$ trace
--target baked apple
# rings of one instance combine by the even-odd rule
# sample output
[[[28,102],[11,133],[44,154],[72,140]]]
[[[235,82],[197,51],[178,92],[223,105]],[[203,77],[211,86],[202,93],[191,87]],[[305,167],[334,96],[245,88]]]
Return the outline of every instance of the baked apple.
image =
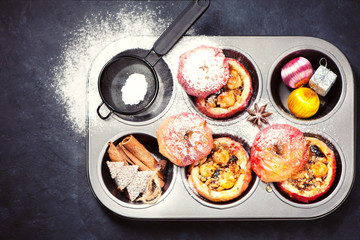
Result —
[[[327,192],[332,185],[336,174],[336,161],[334,153],[324,142],[317,138],[311,137],[305,137],[306,139],[308,151],[308,158],[305,167],[301,171],[285,181],[277,183],[280,189],[287,194],[293,199],[304,203],[308,203],[314,201]]]
[[[251,174],[251,166],[248,153],[246,151],[240,143],[235,141],[229,137],[214,138],[214,142],[212,152],[205,158],[199,162],[190,166],[190,174],[189,179],[196,190],[202,197],[214,202],[225,202],[239,197],[248,187],[252,177]]]
[[[199,97],[195,98],[195,103],[198,109],[204,114],[210,117],[220,119],[226,118],[230,117],[239,112],[243,111],[247,106],[252,95],[253,91],[251,76],[245,67],[239,62],[235,59],[227,58],[227,62],[229,66],[230,72],[230,77],[226,84],[221,90],[216,93],[212,94],[205,98]]]
[[[308,156],[308,152],[305,138],[302,132],[293,126],[285,124],[274,124],[260,131],[256,136],[251,148],[251,163],[252,169],[263,182],[278,182],[286,180],[303,169],[306,163]]]
[[[180,57],[177,79],[187,94],[196,97],[206,97],[211,94],[219,91],[227,82],[230,77],[229,67],[224,55],[223,51],[219,48],[203,45],[184,53]]]
[[[212,132],[205,119],[197,114],[184,112],[177,115],[168,117],[157,130],[157,137],[159,148],[159,152],[169,160],[178,166],[187,166],[199,161],[205,157],[211,152],[213,141]]]

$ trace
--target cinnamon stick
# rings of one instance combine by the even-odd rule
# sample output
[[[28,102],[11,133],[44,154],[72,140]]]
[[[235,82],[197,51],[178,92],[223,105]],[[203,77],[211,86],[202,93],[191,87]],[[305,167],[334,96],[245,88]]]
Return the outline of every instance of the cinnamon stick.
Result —
[[[124,152],[129,158],[132,161],[134,165],[138,165],[140,171],[141,170],[152,170],[150,169],[138,159],[121,144],[117,145],[120,146]],[[163,187],[164,185],[165,184],[163,180],[163,176],[161,172],[157,169],[156,169],[152,171],[156,171],[156,174],[159,178],[160,186]]]
[[[130,135],[123,139],[121,143],[125,148],[151,170],[155,170],[156,168],[157,161],[156,160],[152,155],[145,147],[145,146],[138,141],[133,135]]]
[[[119,144],[119,145],[124,152],[134,165],[138,165],[139,166],[139,170],[143,171],[146,170],[152,170],[148,167],[138,159],[121,144]]]
[[[124,162],[124,165],[129,165],[127,156],[116,147],[112,141],[108,142],[109,148],[107,151],[108,154],[111,161],[116,162]]]
[[[135,165],[132,161],[126,154],[123,150],[122,147],[121,143],[119,143],[116,147],[116,148],[123,158],[124,159],[126,160],[128,166],[129,165]]]

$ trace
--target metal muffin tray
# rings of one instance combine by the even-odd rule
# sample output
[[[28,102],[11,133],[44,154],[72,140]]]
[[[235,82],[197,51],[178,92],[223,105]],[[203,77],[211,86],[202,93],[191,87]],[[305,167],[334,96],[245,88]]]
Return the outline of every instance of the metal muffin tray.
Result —
[[[149,109],[136,115],[122,115],[114,113],[105,121],[98,116],[97,109],[102,102],[98,90],[99,75],[104,65],[118,54],[126,52],[140,54],[149,51],[157,37],[145,36],[124,38],[110,44],[100,52],[92,64],[89,75],[88,93],[87,171],[90,185],[96,198],[107,208],[116,214],[124,217],[138,219],[206,219],[240,220],[253,219],[310,219],[322,217],[337,209],[350,193],[355,177],[355,114],[354,81],[350,64],[344,55],[333,45],[326,41],[311,37],[267,37],[205,36],[183,37],[172,50],[157,63],[155,68],[159,77],[159,91],[156,99]],[[168,164],[163,195],[156,204],[149,205],[129,202],[117,189],[106,166],[108,141],[118,142],[124,137],[132,133],[159,160],[164,158],[158,151],[156,131],[165,118],[183,112],[198,113],[206,119],[215,136],[230,136],[242,142],[246,150],[250,152],[250,147],[259,129],[246,120],[248,115],[245,111],[226,120],[216,120],[205,116],[198,111],[192,100],[179,84],[176,77],[179,60],[181,54],[200,45],[209,45],[222,48],[226,56],[236,58],[248,69],[253,81],[254,92],[248,108],[253,108],[256,102],[260,105],[267,104],[267,111],[274,113],[268,119],[271,124],[286,123],[296,127],[309,136],[316,136],[326,141],[335,152],[337,164],[337,173],[333,185],[326,195],[312,203],[304,204],[291,200],[277,189],[276,184],[262,182],[255,174],[247,190],[239,198],[227,203],[212,203],[199,196],[188,183],[186,168]],[[288,111],[286,101],[290,91],[281,81],[280,70],[285,63],[299,55],[309,59],[315,71],[321,58],[326,58],[328,66],[337,76],[336,82],[327,96],[323,99],[321,108],[315,116],[306,120],[295,119]],[[103,106],[98,111],[106,115],[110,112]]]

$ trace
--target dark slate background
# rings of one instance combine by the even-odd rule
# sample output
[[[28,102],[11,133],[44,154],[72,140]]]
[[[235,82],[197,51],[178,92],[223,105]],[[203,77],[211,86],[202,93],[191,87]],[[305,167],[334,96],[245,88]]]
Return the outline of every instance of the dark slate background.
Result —
[[[120,8],[125,6],[124,1],[58,1],[42,0],[32,1],[0,0],[0,110],[0,239],[7,239],[248,239],[359,239],[360,219],[360,188],[356,181],[349,197],[336,211],[321,219],[306,221],[241,221],[237,222],[225,221],[179,221],[173,222],[128,220],[115,216],[101,205],[92,194],[87,181],[85,136],[74,131],[62,117],[65,108],[54,100],[54,94],[48,86],[54,81],[48,78],[50,69],[60,62],[50,61],[61,54],[61,45],[68,40],[68,33],[89,14],[104,14],[115,13]],[[244,35],[248,36],[271,35],[313,36],[327,40],[339,48],[347,57],[352,66],[355,78],[359,80],[360,68],[360,0],[323,0],[311,1],[299,0],[295,1],[283,0],[213,0],[209,9],[193,28],[198,35]],[[183,1],[167,1],[166,10],[161,12],[163,18],[175,17],[187,3]],[[165,1],[133,1],[151,9],[163,5]]]

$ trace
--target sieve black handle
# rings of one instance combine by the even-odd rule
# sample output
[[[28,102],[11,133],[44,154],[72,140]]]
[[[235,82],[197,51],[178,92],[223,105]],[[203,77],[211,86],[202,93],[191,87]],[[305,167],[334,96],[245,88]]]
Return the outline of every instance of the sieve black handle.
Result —
[[[112,113],[112,111],[111,111],[105,116],[103,116],[100,112],[100,110],[102,106],[104,103],[103,101],[98,107],[97,109],[97,113],[98,115],[101,119],[105,120],[110,117],[110,116]]]
[[[181,13],[174,21],[163,33],[157,40],[154,45],[153,49],[158,55],[162,56],[168,53],[170,50],[179,40],[194,23],[199,19],[202,14],[206,11],[210,4],[210,0],[195,0],[190,3]]]

